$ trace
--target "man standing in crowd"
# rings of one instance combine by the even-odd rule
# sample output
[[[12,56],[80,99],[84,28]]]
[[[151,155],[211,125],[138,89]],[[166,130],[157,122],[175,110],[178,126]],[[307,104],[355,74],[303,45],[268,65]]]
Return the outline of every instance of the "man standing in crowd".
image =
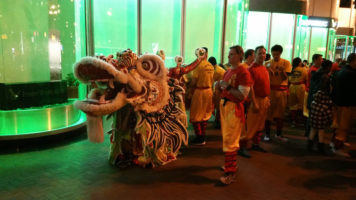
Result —
[[[276,120],[277,128],[276,138],[282,141],[287,141],[287,138],[283,137],[282,133],[283,125],[283,121],[285,109],[287,105],[288,76],[291,73],[292,67],[289,61],[285,59],[281,58],[281,53],[282,55],[283,50],[282,46],[278,45],[274,45],[271,49],[273,59],[272,59],[265,64],[269,72],[270,84],[271,91],[270,96],[271,104],[268,112],[267,119],[265,125],[266,133],[265,140],[268,141],[270,140],[270,132],[272,120]]]
[[[322,55],[320,54],[314,54],[312,57],[312,63],[313,65],[309,68],[308,73],[308,78],[306,86],[307,86],[307,91],[309,91],[310,82],[311,78],[313,72],[317,71],[320,67],[323,61]]]
[[[207,61],[208,53],[208,48],[204,47],[202,48],[206,50],[206,54],[203,59],[195,70],[193,71],[191,84],[194,90],[191,102],[190,113],[190,121],[193,125],[196,137],[191,142],[191,144],[201,145],[205,145],[205,133],[207,125],[207,122],[211,116],[214,108],[212,100],[213,94],[212,87],[213,83],[214,67]]]
[[[224,75],[223,80],[219,82],[218,86],[222,92],[222,98],[220,102],[221,127],[223,142],[223,151],[225,154],[224,175],[219,180],[224,184],[229,184],[235,180],[235,175],[237,168],[237,151],[239,148],[239,141],[242,129],[244,128],[245,117],[243,104],[248,95],[252,82],[250,74],[240,63],[243,56],[243,50],[240,45],[230,47],[228,59],[232,67]]]
[[[347,157],[351,156],[347,153],[342,151],[344,150],[342,149],[347,138],[347,133],[351,130],[352,126],[355,122],[356,118],[356,53],[351,53],[347,59],[347,65],[343,67],[340,71],[335,73],[333,84],[332,98],[337,107],[336,110],[336,119],[337,127],[335,135],[333,142],[337,150],[336,153]]]
[[[247,49],[249,50],[245,51],[244,56],[244,63],[242,64],[244,68],[245,67],[247,69],[248,69],[250,65],[254,62],[255,58],[255,51],[252,49]]]
[[[252,144],[252,150],[255,150],[265,152],[265,150],[259,146],[261,136],[264,129],[265,122],[270,101],[269,97],[270,93],[270,85],[269,74],[263,63],[265,59],[266,55],[266,49],[262,46],[258,46],[255,51],[256,53],[255,59],[249,69],[253,82],[253,86],[250,93],[251,100],[252,100],[247,113],[247,132],[245,137],[241,138],[240,142],[240,146],[239,155],[249,158],[251,156],[247,150]]]

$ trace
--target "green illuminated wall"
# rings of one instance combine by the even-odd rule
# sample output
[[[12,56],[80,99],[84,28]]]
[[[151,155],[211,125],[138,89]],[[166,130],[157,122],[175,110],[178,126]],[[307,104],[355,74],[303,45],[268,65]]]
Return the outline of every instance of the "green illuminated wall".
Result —
[[[303,60],[308,60],[309,54],[310,34],[311,27],[307,27],[301,26],[301,21],[303,20],[307,20],[308,18],[307,16],[299,15],[298,14],[297,25],[296,35],[295,42],[294,53],[294,57],[299,57]]]
[[[277,44],[281,45],[283,48],[283,52],[281,57],[288,60],[292,61],[293,41],[294,33],[295,15],[293,14],[289,14],[273,13],[272,15],[271,36],[270,47],[272,47]]]
[[[114,0],[93,0],[93,7],[94,31],[94,35],[95,55],[107,55],[112,54],[116,55],[116,52],[129,48],[136,52],[137,52],[137,0],[122,0],[118,1]]]
[[[181,0],[172,0],[168,1],[156,0],[142,0],[142,30],[141,39],[142,43],[141,48],[143,53],[152,53],[156,54],[157,51],[161,49],[164,50],[166,57],[165,63],[167,67],[171,67],[175,66],[174,57],[181,54],[180,50],[181,36],[181,13],[182,11]]]
[[[310,45],[310,58],[312,58],[312,55],[316,54],[320,54],[324,57],[325,57],[326,51],[327,40],[328,28],[321,28],[313,27],[311,33],[311,41],[312,41]]]
[[[48,1],[20,0],[15,1],[11,0],[0,0],[0,11],[1,21],[0,25],[1,45],[1,58],[0,81],[4,83],[24,82],[43,81],[50,81],[50,74],[48,50],[49,40],[49,32]]]
[[[219,0],[186,0],[186,12],[185,51],[185,55],[184,55],[186,63],[193,61],[196,57],[194,52],[196,48],[201,47],[208,47],[209,51],[209,57],[214,56],[219,64],[220,60],[221,54],[222,29],[223,7],[223,1]]]
[[[250,11],[248,14],[247,21],[247,27],[245,43],[246,44],[242,47],[246,50],[249,49],[255,49],[257,46],[264,45],[267,49],[269,37],[270,16],[270,13],[264,12],[254,12]]]
[[[0,72],[0,82],[6,83],[47,81],[64,79],[68,73],[72,72],[72,66],[76,59],[76,54],[81,57],[85,55],[84,47],[85,41],[83,17],[84,6],[80,7],[83,4],[84,0],[18,0],[14,1],[8,0],[0,0],[0,14],[1,18],[0,29],[1,42],[0,43],[0,49],[1,53],[0,58],[1,67]],[[81,16],[76,17],[77,13],[74,11],[81,11]]]
[[[225,44],[224,55],[224,60],[225,64],[228,61],[227,58],[229,51],[229,47],[233,46],[234,45],[239,45],[243,46],[244,26],[248,23],[244,23],[245,13],[249,12],[245,9],[248,8],[248,1],[238,0],[229,0],[227,5],[226,26]]]

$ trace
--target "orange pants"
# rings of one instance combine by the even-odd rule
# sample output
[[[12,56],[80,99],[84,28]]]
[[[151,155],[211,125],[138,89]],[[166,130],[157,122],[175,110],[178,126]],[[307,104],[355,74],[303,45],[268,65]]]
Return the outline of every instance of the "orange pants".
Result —
[[[256,97],[256,102],[259,107],[259,109],[256,113],[252,108],[253,106],[251,102],[249,109],[247,113],[247,120],[246,118],[247,125],[247,129],[246,134],[244,137],[240,138],[244,140],[248,143],[250,143],[251,139],[254,137],[257,132],[260,132],[264,130],[266,117],[267,117],[267,112],[270,105],[270,102],[269,97],[259,98],[261,97]]]
[[[214,110],[213,101],[212,96],[213,98],[212,88],[207,88],[209,89],[195,89],[192,99],[190,110],[190,122],[197,122],[208,121],[210,118]]]
[[[220,105],[221,128],[223,143],[223,152],[230,152],[237,151],[239,148],[239,142],[242,130],[244,126],[244,124],[240,118],[235,116],[235,108],[236,104],[234,102],[228,101],[227,101],[224,106],[224,100],[220,100]]]
[[[305,90],[305,86],[304,84],[300,84],[296,85],[291,84],[289,88],[290,95],[289,93],[288,99],[289,109],[292,110],[301,110],[303,109]]]
[[[285,91],[271,90],[270,97],[270,102],[271,104],[269,108],[267,116],[267,120],[272,120],[275,118],[283,119],[284,118],[284,114],[287,104],[287,91]]]

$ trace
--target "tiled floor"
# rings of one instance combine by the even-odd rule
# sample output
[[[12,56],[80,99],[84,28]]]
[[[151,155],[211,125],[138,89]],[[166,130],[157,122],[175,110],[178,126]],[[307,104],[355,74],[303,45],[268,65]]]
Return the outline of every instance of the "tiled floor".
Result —
[[[93,144],[85,139],[85,129],[81,134],[62,140],[56,140],[27,141],[32,145],[20,144],[17,154],[14,148],[8,150],[0,149],[0,200],[12,199],[16,200],[31,199],[72,199],[76,200],[97,199],[236,199],[324,199],[356,199],[356,158],[329,157],[321,156],[316,153],[309,154],[305,149],[305,141],[302,127],[292,129],[287,127],[286,133],[290,140],[286,143],[274,141],[262,144],[269,153],[251,152],[254,158],[248,159],[239,157],[239,170],[236,182],[226,187],[220,187],[217,182],[222,173],[219,168],[223,163],[223,155],[221,149],[221,140],[220,131],[212,128],[208,130],[207,146],[191,146],[184,148],[178,160],[167,165],[152,169],[134,168],[123,170],[110,166],[107,161],[109,145],[108,136],[103,144]],[[355,145],[351,152],[355,156]]]

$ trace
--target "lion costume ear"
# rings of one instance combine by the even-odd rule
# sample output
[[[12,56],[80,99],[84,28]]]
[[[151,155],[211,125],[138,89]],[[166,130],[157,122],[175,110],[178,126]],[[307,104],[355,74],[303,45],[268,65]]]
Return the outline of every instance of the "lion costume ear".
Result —
[[[156,55],[150,54],[145,54],[138,59],[136,64],[137,70],[142,76],[148,79],[157,81],[159,82],[163,81],[167,81],[167,70],[165,67],[164,63],[160,57]]]

